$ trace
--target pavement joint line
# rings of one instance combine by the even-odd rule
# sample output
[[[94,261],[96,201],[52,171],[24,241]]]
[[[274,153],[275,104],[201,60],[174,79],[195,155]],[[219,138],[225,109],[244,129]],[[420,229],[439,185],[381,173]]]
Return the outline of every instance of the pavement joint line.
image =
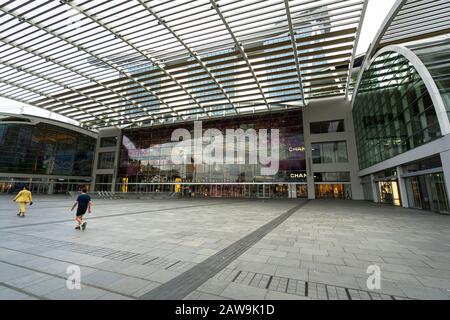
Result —
[[[89,217],[87,220],[89,220],[119,217],[133,215],[158,212],[172,210],[187,209],[192,208],[219,205],[225,204],[223,203],[218,203],[216,204],[210,204],[190,206],[178,207],[164,208],[160,209],[150,210],[134,212],[114,214],[109,215]],[[36,226],[61,223],[69,222],[73,222],[73,219],[65,219],[63,220],[56,220],[45,222],[26,224],[28,225],[13,225],[4,227],[0,227],[0,231],[2,230],[6,230],[20,228]]]
[[[32,297],[36,298],[40,300],[49,300],[48,298],[34,294],[34,293],[27,291],[21,288],[19,288],[3,282],[0,282],[0,286],[6,287],[7,288],[18,292]]]
[[[184,298],[194,291],[204,283],[224,269],[237,258],[255,244],[307,204],[310,200],[302,200],[300,203],[289,209],[270,221],[261,226],[246,236],[240,239],[193,267],[170,280],[142,295],[139,299],[144,300],[180,300]]]
[[[151,280],[146,279],[141,277],[130,275],[119,272],[93,266],[77,263],[70,261],[46,256],[32,253],[28,253],[20,250],[3,247],[0,246],[1,249],[5,249],[16,252],[31,255],[36,257],[49,259],[60,262],[71,264],[75,264],[79,266],[94,269],[98,271],[103,271],[111,273],[118,275],[145,281],[154,282],[158,283],[157,281]],[[64,277],[38,270],[33,269],[28,267],[19,265],[6,261],[0,259],[0,263],[1,262],[22,268],[56,277],[65,279]],[[97,286],[97,288],[105,291],[109,291],[111,293],[115,293],[120,295],[127,296],[126,294],[121,293],[105,288]],[[94,285],[86,284],[84,285],[96,287]],[[135,299],[137,297],[128,296]]]
[[[44,274],[50,276],[64,280],[67,280],[67,278],[56,274],[54,274],[36,269],[24,266],[23,266],[0,259],[0,262],[6,264],[13,266],[31,271],[38,273]],[[90,284],[85,283],[81,282],[81,285],[105,291],[111,293],[117,294],[128,298],[135,299],[137,298],[133,296],[113,290],[96,285]]]
[[[126,262],[128,262],[139,265],[151,265],[159,267],[165,263],[175,264],[183,260],[168,259],[160,257],[153,257],[140,253],[109,249],[111,248],[97,247],[88,245],[84,245],[84,250],[80,250],[79,244],[66,241],[60,241],[58,246],[49,245],[48,239],[31,235],[24,235],[9,231],[2,231],[11,234],[22,236],[22,242],[30,242],[32,237],[32,243],[42,246],[46,246],[53,249],[63,249],[70,252],[85,254],[89,256],[100,257],[111,260]],[[131,260],[139,256],[142,259],[138,261]],[[25,251],[20,251],[18,252],[28,253],[27,249],[22,249]],[[140,262],[144,257],[145,262]],[[100,255],[96,253],[104,251]],[[11,250],[16,250],[14,249],[10,249],[6,247],[2,247]],[[160,269],[169,269],[164,267]]]

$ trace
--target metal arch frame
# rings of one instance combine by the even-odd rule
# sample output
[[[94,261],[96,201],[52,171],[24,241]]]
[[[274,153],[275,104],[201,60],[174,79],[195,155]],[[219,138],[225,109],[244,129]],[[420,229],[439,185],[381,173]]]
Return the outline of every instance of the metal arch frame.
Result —
[[[366,61],[370,60],[377,50],[381,40],[384,35],[393,21],[397,15],[401,10],[404,4],[406,4],[407,0],[397,0],[395,4],[393,6],[385,19],[382,24],[370,46],[366,54]]]
[[[106,1],[47,1],[36,6],[33,1],[3,1],[2,9],[8,14],[11,10],[19,15],[21,23],[15,23],[14,18],[6,19],[5,27],[14,28],[14,33],[5,28],[4,37],[16,45],[9,48],[11,55],[3,54],[5,60],[25,70],[43,74],[48,78],[28,77],[25,73],[15,74],[13,69],[5,68],[0,71],[6,78],[31,88],[42,89],[46,93],[61,99],[41,98],[30,92],[7,86],[3,87],[4,93],[8,93],[88,125],[93,118],[85,112],[64,105],[63,101],[69,101],[104,121],[95,127],[115,124],[119,126],[157,124],[149,120],[157,118],[165,123],[193,120],[196,116],[225,117],[233,111],[241,113],[264,112],[268,109],[298,108],[306,105],[305,92],[314,99],[343,94],[358,25],[364,0],[327,0],[319,4],[312,0],[290,3],[292,20],[286,20],[285,0],[277,0],[273,8],[262,0],[232,1],[220,5],[219,11],[229,25],[224,25],[210,1],[182,1],[174,7],[169,0],[150,6],[156,17],[152,19],[143,5],[149,2],[144,0],[132,3],[123,0],[111,5]],[[297,58],[293,60],[292,41],[289,37],[288,22],[295,31],[296,24],[305,24],[306,31],[296,31]],[[70,12],[71,16],[83,23],[79,33],[60,18],[64,12]],[[201,103],[199,108],[182,88],[189,90]],[[325,31],[319,36],[310,36],[309,29]],[[147,61],[161,61],[162,65],[155,64],[149,71]],[[22,21],[32,22],[43,27],[31,28]],[[74,4],[76,10],[67,11],[64,4]],[[126,72],[131,62],[136,73]],[[145,51],[147,47],[158,48],[155,53]],[[154,89],[167,103],[149,91]],[[300,79],[296,63],[302,65]],[[303,79],[308,85],[297,86]],[[142,51],[137,53],[130,43]],[[39,57],[48,61],[41,64]],[[30,50],[24,52],[18,45]],[[175,77],[178,83],[164,71]],[[144,91],[138,87],[144,84]],[[25,37],[15,36],[19,33]]]
[[[289,1],[290,0],[284,0],[285,8],[288,20],[288,22],[290,33],[291,42],[293,49],[293,53],[295,61],[296,68],[298,79],[300,90],[301,90],[303,106],[306,106],[306,99],[303,86],[302,78],[302,74],[299,62],[297,42],[295,38],[294,29],[292,23]]]
[[[102,87],[123,98],[121,94],[91,77],[84,74],[60,62],[56,61],[50,57],[45,57],[44,55],[36,53],[21,46],[15,44],[11,41],[4,39],[0,39],[0,41],[19,49],[28,52],[28,53],[46,60],[58,65],[63,68],[77,74],[82,77],[91,81]],[[27,19],[23,20],[24,21],[38,29],[50,34],[67,43],[78,49],[80,49],[86,53],[96,58],[96,56],[82,48],[77,46],[70,40],[60,36],[50,31],[45,28],[40,26],[36,23],[32,22]],[[18,19],[22,19],[21,17],[13,12],[6,11],[0,6],[0,11],[13,16]],[[145,87],[134,79],[131,78],[126,74],[117,69],[112,66],[117,71],[124,75],[128,78],[134,81],[142,87],[148,91]],[[111,110],[117,113],[117,111],[107,106],[104,107]],[[84,95],[86,97],[98,103],[91,97]],[[64,85],[64,88],[71,90],[68,86]],[[154,95],[158,100],[163,101],[155,95]],[[65,104],[63,102],[59,101],[58,102]],[[132,106],[136,104],[131,103]]]
[[[160,70],[174,82],[195,102],[199,108],[204,110],[205,114],[210,118],[210,114],[187,90],[177,79],[160,65],[161,63],[141,50],[131,43],[121,35],[117,33],[105,24],[98,19],[88,14],[83,10],[77,6],[75,6],[69,1],[65,0],[65,3],[82,14],[89,19],[93,21],[109,32],[117,38],[124,42],[130,47],[140,54],[145,58],[151,61],[153,65],[160,69]],[[170,107],[169,104],[165,103],[172,111],[180,116],[179,113]],[[160,97],[159,100],[163,101]]]
[[[235,44],[236,49],[240,50],[241,55],[244,59],[247,66],[253,77],[256,84],[265,103],[268,110],[271,110],[270,104],[268,102],[264,92],[257,77],[252,65],[248,58],[247,54],[245,52],[243,47],[234,34],[232,30],[219,8],[219,7],[215,1],[216,0],[210,0],[210,2],[212,6],[217,13],[219,17],[222,21],[229,34],[233,40]],[[304,99],[304,95],[302,98]]]
[[[35,94],[49,98],[51,98],[52,97],[47,94],[37,90],[25,87],[12,81],[6,80],[4,79],[0,79],[0,82],[2,82],[10,86],[11,86],[35,93]],[[105,121],[104,120],[100,118],[96,117],[96,116],[86,112],[86,114],[88,114],[90,115],[101,122]],[[81,110],[75,106],[68,104],[69,105],[74,108],[80,111],[84,111],[82,110]],[[62,102],[57,98],[53,97],[52,99],[54,99],[60,102]],[[4,95],[3,96],[10,99],[14,99]],[[47,110],[50,111],[52,110]]]
[[[97,103],[102,106],[110,110],[120,114],[122,111],[117,111],[112,107],[106,106],[103,102],[99,101],[95,98],[87,95],[78,89],[72,88],[62,83],[58,80],[54,80],[47,76],[41,75],[33,71],[31,71],[26,68],[14,65],[4,61],[0,59],[0,64],[1,64],[16,70],[22,72],[32,75],[38,78],[43,79],[49,82],[51,82],[61,87],[69,90]],[[83,109],[81,109],[68,102],[65,101],[65,99],[59,99],[55,97],[52,98],[62,104],[67,105],[71,108],[73,108],[80,112],[83,112],[84,115],[88,115],[92,116],[101,121],[105,121],[106,119],[90,113]],[[52,97],[49,95],[43,95],[47,98]],[[51,111],[51,110],[44,107],[45,110]],[[8,44],[6,41],[0,40],[1,41]],[[118,94],[122,97],[121,93],[116,93]]]
[[[428,69],[415,53],[407,47],[398,45],[385,46],[377,52],[366,67],[361,69],[362,73],[368,70],[374,61],[381,55],[387,52],[394,52],[399,54],[406,58],[414,67],[423,81],[429,93],[433,103],[438,120],[442,135],[446,135],[450,133],[450,121],[443,99],[437,86]],[[352,103],[352,108],[353,108],[361,81],[361,79],[355,88],[355,94]]]
[[[352,102],[352,107],[353,109],[354,102],[359,85],[362,79],[362,76],[367,67],[371,64],[371,57],[375,54],[381,40],[384,34],[395,17],[400,11],[404,4],[408,0],[397,0],[386,17],[381,26],[370,45],[366,53],[363,61],[361,67],[361,69],[358,74],[355,87],[353,91]]]
[[[20,72],[24,72],[26,73],[45,80],[51,82],[64,88],[68,87],[57,80],[51,79],[46,76],[37,74],[36,72],[28,70],[22,67],[16,66],[7,62],[0,60],[0,64],[7,66]],[[91,116],[101,121],[105,120],[97,116],[77,107],[70,103],[64,101],[64,100],[54,97],[55,100],[63,104],[66,104],[72,108],[74,108],[79,111]],[[87,98],[92,100],[101,105],[107,107],[103,103],[92,97],[87,96],[87,95],[80,91],[72,88],[70,90]],[[38,94],[47,98],[51,97],[47,94]],[[8,80],[1,79],[0,82],[5,82],[6,84]],[[33,90],[29,88],[26,90],[30,91]],[[49,111],[48,109],[44,108]]]
[[[11,117],[15,117],[30,120],[30,122],[20,122],[26,124],[30,124],[34,125],[40,123],[45,123],[64,128],[73,131],[83,134],[96,139],[98,136],[97,132],[75,125],[75,124],[63,122],[59,120],[51,118],[46,118],[35,115],[23,113],[12,113],[0,111],[0,119],[2,116]],[[48,110],[46,110],[49,112],[54,113]]]
[[[41,26],[36,23],[32,22],[27,19],[22,20],[25,21],[36,28],[45,32],[65,42],[95,58],[110,66],[112,68],[130,80],[131,80],[152,95],[174,112],[175,112],[168,103],[167,103],[151,90],[146,87],[146,86],[126,72],[115,66],[107,60],[100,57],[94,53],[87,49],[76,45],[74,42],[51,31]],[[69,70],[105,88],[115,94],[117,94],[122,97],[122,95],[109,87],[91,77],[85,75],[62,63],[57,62],[50,58],[43,58],[46,59],[50,59],[50,61],[57,64],[67,70]],[[7,11],[0,7],[0,11],[13,16],[18,19],[21,19],[21,17],[13,12]],[[35,53],[31,51],[24,48],[20,48],[20,49],[42,58],[43,56]],[[17,45],[11,44],[11,41],[8,42],[1,38],[0,41],[7,43],[17,48]],[[116,110],[112,109],[114,112],[118,112]],[[112,108],[106,107],[110,110]],[[130,105],[136,105],[132,103]]]
[[[69,0],[63,0],[65,4],[67,4],[72,8],[76,10],[82,14],[87,18],[93,21],[106,30],[112,34],[116,38],[118,38],[124,42],[146,58],[148,59],[175,82],[178,82],[169,74],[160,66],[158,61],[148,56],[140,50],[130,43],[120,35],[112,30],[101,22],[95,18],[87,14],[78,7],[73,5]],[[84,51],[92,56],[113,68],[123,74],[137,84],[142,88],[155,97],[170,109],[174,113],[180,116],[172,107],[153,91],[149,89],[137,79],[135,79],[132,75],[128,75],[128,72],[121,70],[121,67],[116,68],[113,63],[108,62],[108,60],[101,58],[96,54],[81,47],[80,48]],[[152,115],[151,115],[154,119],[156,118]]]
[[[409,12],[401,14],[406,5],[417,3],[416,6],[420,6],[422,10],[430,1],[420,4],[421,0],[417,0],[413,2],[408,2],[411,0],[397,0],[394,4],[386,17],[368,49],[362,65],[362,67],[358,75],[357,81],[357,85],[360,83],[363,72],[371,61],[372,58],[383,46],[396,45],[407,42],[432,37],[443,33],[443,30],[450,30],[448,29],[431,30],[431,32],[427,32],[426,26],[419,25],[420,30],[416,32],[418,29],[414,29],[410,37],[396,36],[396,32],[389,32],[389,27],[394,26],[394,30],[405,28],[405,26],[399,28],[398,25],[406,24],[402,21],[395,23],[397,17],[407,14],[415,8],[414,6],[404,9]],[[384,42],[382,41],[386,34],[390,35],[389,39],[393,39],[394,40]],[[445,5],[449,3],[449,1],[439,1],[441,2],[435,6]],[[410,24],[415,20],[409,19]],[[419,11],[418,15],[423,15],[423,13]],[[432,9],[431,8],[427,14],[429,15]],[[449,21],[440,19],[439,21]],[[355,96],[354,94],[352,99],[353,101]],[[433,22],[434,26],[437,22]],[[354,91],[356,93],[357,86]]]
[[[356,52],[359,42],[360,37],[361,35],[362,27],[367,9],[369,0],[364,0],[363,8],[361,13],[361,17],[359,23],[355,41],[354,45],[348,73],[347,84],[345,91],[345,98],[348,99],[349,92],[350,90],[350,86],[352,71],[354,67],[355,58],[356,56]]]
[[[153,9],[149,6],[142,0],[137,0],[145,9],[159,21],[159,23],[163,25],[177,40],[203,68],[207,72],[210,77],[216,84],[230,104],[234,108],[236,113],[238,113],[238,111],[231,100],[229,96],[222,86],[215,77],[210,70],[197,54],[197,53],[192,50],[169,25],[153,11]]]

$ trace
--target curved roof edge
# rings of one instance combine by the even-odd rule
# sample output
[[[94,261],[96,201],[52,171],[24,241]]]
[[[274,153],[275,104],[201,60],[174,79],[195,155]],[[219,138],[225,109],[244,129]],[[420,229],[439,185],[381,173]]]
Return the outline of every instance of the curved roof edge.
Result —
[[[363,64],[354,91],[351,107],[353,108],[358,91],[364,72],[369,69],[373,62],[381,55],[387,52],[395,52],[400,54],[410,61],[422,79],[429,93],[433,103],[438,119],[442,135],[450,134],[450,123],[445,104],[438,88],[428,69],[417,55],[410,49],[405,46],[397,45],[390,45],[392,46],[387,46],[381,49],[370,59],[370,63]]]
[[[32,124],[45,123],[64,128],[69,130],[78,132],[91,137],[97,139],[98,135],[94,132],[78,126],[64,122],[52,119],[45,118],[33,115],[24,114],[20,114],[4,112],[0,111],[0,121],[3,116],[14,118],[21,118],[31,120],[28,124]]]

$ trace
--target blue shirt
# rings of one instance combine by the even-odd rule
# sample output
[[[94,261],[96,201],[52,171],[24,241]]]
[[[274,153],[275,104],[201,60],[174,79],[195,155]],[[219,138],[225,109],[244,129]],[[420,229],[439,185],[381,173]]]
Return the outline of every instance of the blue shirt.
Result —
[[[78,196],[77,200],[78,204],[78,208],[81,209],[86,210],[88,207],[89,202],[91,201],[91,197],[89,195],[85,194],[82,194]]]

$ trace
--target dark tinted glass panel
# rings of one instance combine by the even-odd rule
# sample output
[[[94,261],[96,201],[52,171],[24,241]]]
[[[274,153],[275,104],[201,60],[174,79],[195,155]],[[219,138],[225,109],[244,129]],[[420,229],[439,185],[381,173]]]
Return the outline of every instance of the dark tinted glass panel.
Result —
[[[112,175],[107,174],[104,174],[100,175],[96,175],[96,183],[112,183]]]
[[[314,178],[315,182],[350,182],[350,173],[348,172],[326,172],[324,173],[314,173]]]
[[[0,172],[58,175],[79,176],[90,176],[92,171],[92,165],[95,146],[95,139],[74,131],[44,123],[40,123],[35,125],[27,124],[5,123],[0,125]]]
[[[110,169],[114,168],[115,153],[113,152],[101,152],[103,153],[99,153],[98,165],[98,169]]]
[[[117,144],[118,138],[116,137],[103,137],[105,138],[101,138],[100,142],[100,146],[103,147],[112,147],[117,146]]]
[[[335,121],[330,121],[318,122],[310,123],[310,130],[311,134],[333,133],[340,132],[344,132],[344,120],[333,120]]]

